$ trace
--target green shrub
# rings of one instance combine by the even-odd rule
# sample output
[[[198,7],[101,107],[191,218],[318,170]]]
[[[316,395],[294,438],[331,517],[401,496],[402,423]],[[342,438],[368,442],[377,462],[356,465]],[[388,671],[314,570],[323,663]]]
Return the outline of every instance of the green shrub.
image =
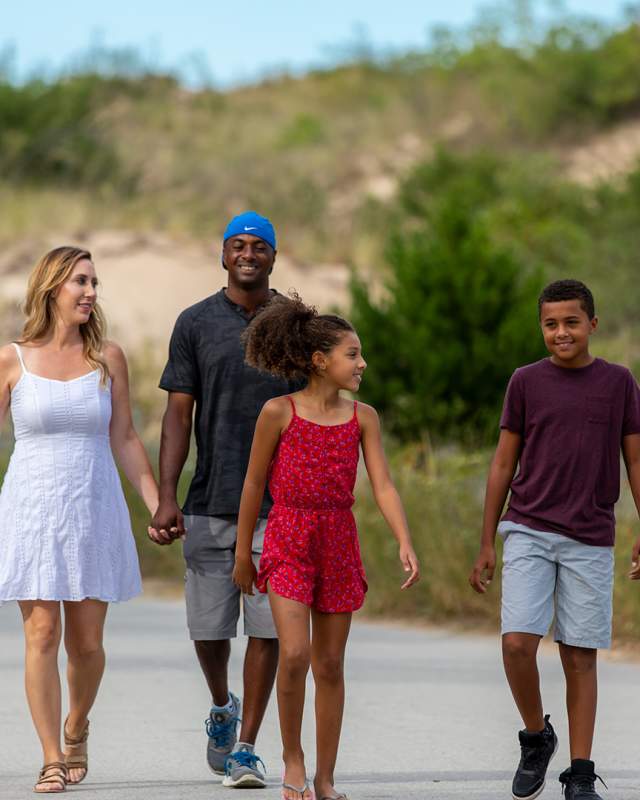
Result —
[[[389,430],[405,442],[428,435],[440,441],[456,438],[481,441],[493,438],[505,387],[514,368],[539,358],[543,352],[537,322],[537,297],[542,286],[539,271],[527,275],[508,249],[495,245],[481,213],[490,182],[483,172],[463,174],[463,187],[458,180],[441,193],[425,198],[426,188],[420,179],[431,173],[421,166],[405,185],[401,195],[400,218],[386,248],[389,267],[382,300],[373,300],[367,285],[355,276],[352,281],[352,320],[361,337],[369,365],[361,394],[383,413]],[[442,165],[437,161],[432,171],[436,174]]]

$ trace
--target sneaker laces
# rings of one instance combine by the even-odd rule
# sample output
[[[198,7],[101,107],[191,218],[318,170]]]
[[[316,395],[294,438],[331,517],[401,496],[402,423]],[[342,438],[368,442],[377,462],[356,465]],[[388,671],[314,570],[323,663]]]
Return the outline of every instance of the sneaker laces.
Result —
[[[252,752],[244,750],[240,750],[231,754],[225,761],[225,770],[228,775],[232,767],[232,762],[236,762],[240,766],[249,768],[256,771],[258,764],[261,764],[264,772],[266,772],[266,767],[261,758]]]
[[[242,720],[236,716],[229,716],[225,721],[215,721],[210,714],[205,721],[206,732],[209,738],[213,739],[215,747],[221,749],[228,747],[232,744],[236,729],[237,724]]]
[[[608,786],[600,776],[594,773],[592,775],[582,774],[575,774],[567,770],[560,775],[559,779],[562,785],[562,793],[564,796],[566,787],[570,782],[576,789],[583,790],[595,793],[595,781],[596,779],[600,781],[607,790]]]
[[[521,762],[521,770],[525,772],[535,772],[539,766],[544,765],[548,758],[548,754],[547,750],[544,746],[534,747],[521,746],[522,755]]]

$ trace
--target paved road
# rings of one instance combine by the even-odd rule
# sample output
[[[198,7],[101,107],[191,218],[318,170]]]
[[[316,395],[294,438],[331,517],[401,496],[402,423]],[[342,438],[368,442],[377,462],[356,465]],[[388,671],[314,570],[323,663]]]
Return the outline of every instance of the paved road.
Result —
[[[518,723],[501,671],[497,637],[459,636],[443,631],[362,623],[355,625],[348,652],[348,696],[344,734],[338,769],[339,785],[354,800],[434,798],[438,800],[510,798],[510,779],[519,755],[515,735]],[[110,609],[107,639],[108,669],[92,718],[91,769],[86,782],[71,791],[75,796],[100,800],[212,800],[233,797],[233,790],[222,788],[205,767],[203,721],[207,710],[207,695],[185,632],[182,603],[168,601],[137,601]],[[598,766],[610,788],[602,795],[617,800],[640,800],[640,766],[638,762],[640,731],[640,665],[611,661],[601,663],[601,706],[596,747]],[[30,790],[40,757],[22,692],[22,638],[15,604],[0,608],[0,798],[13,800],[34,797]],[[561,798],[556,776],[568,763],[561,673],[552,646],[541,657],[547,707],[562,739],[543,798]],[[258,748],[269,769],[270,785],[266,790],[244,790],[242,798],[278,799],[279,745],[275,704],[271,705]],[[241,654],[236,646],[232,662],[233,683],[237,688]],[[308,721],[304,732],[309,755],[313,752],[313,730]]]

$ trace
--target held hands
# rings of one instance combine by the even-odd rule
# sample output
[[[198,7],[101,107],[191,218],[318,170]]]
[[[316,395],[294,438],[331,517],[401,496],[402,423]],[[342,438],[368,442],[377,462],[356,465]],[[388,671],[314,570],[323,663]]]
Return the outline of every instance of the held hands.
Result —
[[[184,526],[184,519],[181,510],[175,501],[171,502],[160,502],[148,528],[148,535],[151,540],[160,545],[165,545],[173,543],[178,538],[183,539],[186,535],[186,530]]]
[[[496,553],[494,545],[488,545],[482,547],[469,578],[469,582],[472,588],[477,592],[482,594],[486,592],[493,578],[496,564]]]
[[[632,568],[628,574],[628,577],[632,580],[640,580],[640,538],[638,538],[635,543],[632,550]]]
[[[236,556],[235,564],[232,575],[232,580],[241,590],[245,594],[254,595],[253,587],[257,578],[257,571],[255,566],[251,557],[247,559]]]
[[[420,577],[419,568],[419,563],[416,555],[412,547],[408,545],[401,545],[399,552],[399,557],[405,572],[410,574],[406,581],[402,584],[401,589],[403,590],[410,587],[418,581]]]

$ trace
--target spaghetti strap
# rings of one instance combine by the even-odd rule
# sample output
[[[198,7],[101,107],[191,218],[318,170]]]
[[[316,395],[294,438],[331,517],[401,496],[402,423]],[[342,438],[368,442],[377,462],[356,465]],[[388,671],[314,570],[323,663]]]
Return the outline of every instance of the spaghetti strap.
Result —
[[[353,417],[357,420],[358,420],[357,407],[358,403],[355,399],[354,401],[354,410]]]
[[[291,396],[290,395],[286,395],[286,396],[290,403],[292,408],[292,412],[294,417],[298,416],[297,413],[295,404]]]
[[[22,369],[25,374],[28,373],[23,358],[20,347],[19,346],[16,342],[12,342],[13,345],[17,353],[18,358]]]

